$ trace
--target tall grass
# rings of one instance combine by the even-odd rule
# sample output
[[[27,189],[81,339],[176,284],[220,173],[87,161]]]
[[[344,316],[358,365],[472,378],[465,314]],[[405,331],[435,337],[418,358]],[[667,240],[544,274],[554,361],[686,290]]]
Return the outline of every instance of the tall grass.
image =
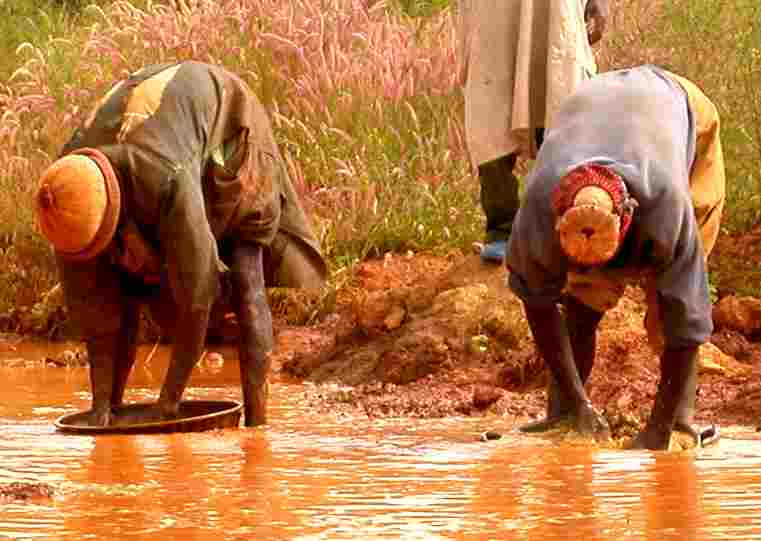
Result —
[[[33,256],[37,275],[33,279],[10,279],[0,290],[0,313],[12,307],[22,288],[38,293],[55,283],[51,256],[34,230],[29,201],[36,180],[98,97],[117,79],[146,64],[187,59],[223,64],[246,79],[268,108],[291,174],[316,227],[326,254],[334,266],[346,265],[369,254],[391,250],[436,248],[466,245],[478,235],[483,223],[463,146],[461,101],[456,84],[452,20],[446,8],[430,9],[426,17],[415,17],[418,7],[352,0],[244,0],[224,2],[197,0],[186,10],[148,1],[141,7],[126,1],[81,7],[80,20],[91,21],[73,32],[20,46],[19,67],[0,87],[0,187],[6,195],[0,203],[0,235],[11,239],[0,258],[4,269],[13,264],[25,265]]]
[[[706,93],[718,107],[722,120],[722,139],[727,169],[728,186],[727,203],[729,210],[725,224],[735,230],[748,228],[760,223],[761,214],[761,4],[753,0],[676,0],[666,5],[662,36],[670,43],[672,53],[668,62],[669,67],[699,82]]]
[[[0,80],[0,312],[34,300],[56,283],[51,254],[34,229],[29,199],[38,177],[97,99],[114,81],[146,64],[191,59],[221,64],[243,76],[268,108],[291,174],[316,227],[325,252],[334,268],[387,250],[448,248],[466,245],[480,236],[484,224],[464,149],[461,96],[457,88],[453,22],[449,0],[189,0],[77,1],[74,11],[60,7],[67,2],[20,0],[0,6],[42,6],[12,20],[25,34],[6,33],[16,54],[4,54],[6,74]],[[729,184],[726,226],[735,229],[756,225],[761,213],[758,191],[761,154],[761,85],[757,84],[761,59],[760,8],[755,0],[613,0],[611,28],[597,54],[601,71],[651,61],[688,76],[701,85],[721,110]]]
[[[15,0],[0,2],[0,50],[4,53],[0,59],[0,80],[4,81],[19,67],[15,52],[18,46],[24,43],[42,43],[47,42],[48,36],[55,35],[63,36],[82,24],[86,24],[87,17],[82,15],[81,8],[86,4],[85,0]],[[105,4],[107,0],[87,0],[89,3]]]
[[[723,226],[729,231],[743,231],[757,225],[761,219],[761,24],[761,2],[750,0],[618,0],[613,7],[613,30],[601,51],[600,63],[603,70],[645,63],[655,63],[684,76],[698,84],[719,110],[722,124],[722,140],[727,173],[727,201]]]

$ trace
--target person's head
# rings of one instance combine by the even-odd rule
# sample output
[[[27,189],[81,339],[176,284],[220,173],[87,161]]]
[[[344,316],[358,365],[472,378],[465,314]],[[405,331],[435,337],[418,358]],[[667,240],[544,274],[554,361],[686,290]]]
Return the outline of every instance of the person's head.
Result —
[[[572,263],[581,266],[601,266],[611,260],[617,253],[631,224],[633,210],[636,206],[636,201],[629,196],[626,185],[620,176],[609,168],[594,163],[577,167],[566,174],[554,189],[552,195],[552,203],[556,218],[556,229],[562,249]]]
[[[80,149],[57,160],[42,173],[34,200],[37,222],[42,233],[64,259],[76,261],[90,260],[101,253],[111,242],[118,224],[121,207],[121,194],[116,175],[107,157],[100,151],[93,149]]]

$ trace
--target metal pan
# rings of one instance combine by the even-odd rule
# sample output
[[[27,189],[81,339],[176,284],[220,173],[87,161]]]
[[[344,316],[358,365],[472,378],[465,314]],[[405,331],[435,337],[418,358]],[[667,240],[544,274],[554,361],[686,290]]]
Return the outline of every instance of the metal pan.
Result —
[[[88,435],[109,434],[139,434],[185,432],[196,432],[208,430],[239,427],[243,404],[235,401],[214,401],[190,400],[181,402],[178,418],[166,420],[161,419],[156,403],[144,403],[126,404],[112,410],[112,424],[108,426],[97,426],[90,424],[89,412],[85,411],[64,415],[55,421],[56,428],[63,432]]]

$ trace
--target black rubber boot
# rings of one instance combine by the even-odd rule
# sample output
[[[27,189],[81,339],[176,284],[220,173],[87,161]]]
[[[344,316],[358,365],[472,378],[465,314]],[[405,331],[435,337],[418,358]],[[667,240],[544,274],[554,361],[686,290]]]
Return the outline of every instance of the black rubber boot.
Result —
[[[676,410],[675,424],[674,429],[684,431],[693,434],[694,430],[692,424],[694,416],[697,388],[697,363],[694,363],[687,375],[683,393],[679,400]]]
[[[510,154],[480,165],[477,170],[480,184],[480,199],[482,208],[486,217],[486,242],[506,241],[509,237],[514,219],[519,207],[519,181],[513,172],[518,155]]]
[[[718,426],[712,425],[704,429],[696,428],[693,424],[697,392],[698,372],[697,362],[695,363],[688,374],[686,380],[684,392],[680,398],[677,406],[674,430],[686,433],[693,437],[695,441],[696,447],[704,447],[716,443],[720,438]]]

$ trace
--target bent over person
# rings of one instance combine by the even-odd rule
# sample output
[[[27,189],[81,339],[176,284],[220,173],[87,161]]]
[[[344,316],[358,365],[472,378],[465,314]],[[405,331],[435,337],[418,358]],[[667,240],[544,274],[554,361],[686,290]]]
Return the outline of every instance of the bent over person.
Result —
[[[239,353],[245,424],[251,426],[266,423],[268,354],[273,342],[272,321],[264,287],[320,287],[327,273],[319,247],[292,185],[275,142],[266,111],[241,78],[219,67],[194,61],[145,67],[111,88],[64,147],[61,157],[42,174],[35,200],[39,228],[54,247],[68,308],[83,334],[89,356],[92,396],[91,423],[108,426],[112,421],[112,408],[121,405],[129,373],[135,360],[139,307],[144,303],[172,339],[171,359],[158,401],[162,417],[174,418],[193,367],[201,356],[213,305],[227,292],[240,326]]]
[[[605,29],[609,10],[608,0],[458,0],[457,41],[458,48],[459,80],[463,86],[465,131],[468,150],[473,169],[478,174],[481,205],[486,218],[486,243],[481,252],[482,261],[502,264],[506,245],[519,204],[519,182],[514,170],[519,154],[533,158],[560,102],[575,90],[578,84],[596,73],[596,64],[591,45],[600,40]]]
[[[606,73],[582,84],[561,106],[527,182],[526,197],[518,214],[508,249],[509,286],[523,301],[533,337],[552,374],[548,390],[547,419],[522,428],[531,432],[551,428],[561,418],[572,417],[579,432],[607,438],[609,431],[605,420],[593,409],[584,386],[594,364],[597,327],[604,313],[616,305],[628,283],[643,285],[647,295],[646,327],[650,344],[660,353],[660,380],[649,420],[632,445],[637,448],[666,449],[674,428],[700,438],[692,426],[696,393],[698,347],[709,339],[713,328],[705,261],[717,237],[725,196],[725,177],[719,133],[719,119],[715,107],[692,82],[651,65]]]

